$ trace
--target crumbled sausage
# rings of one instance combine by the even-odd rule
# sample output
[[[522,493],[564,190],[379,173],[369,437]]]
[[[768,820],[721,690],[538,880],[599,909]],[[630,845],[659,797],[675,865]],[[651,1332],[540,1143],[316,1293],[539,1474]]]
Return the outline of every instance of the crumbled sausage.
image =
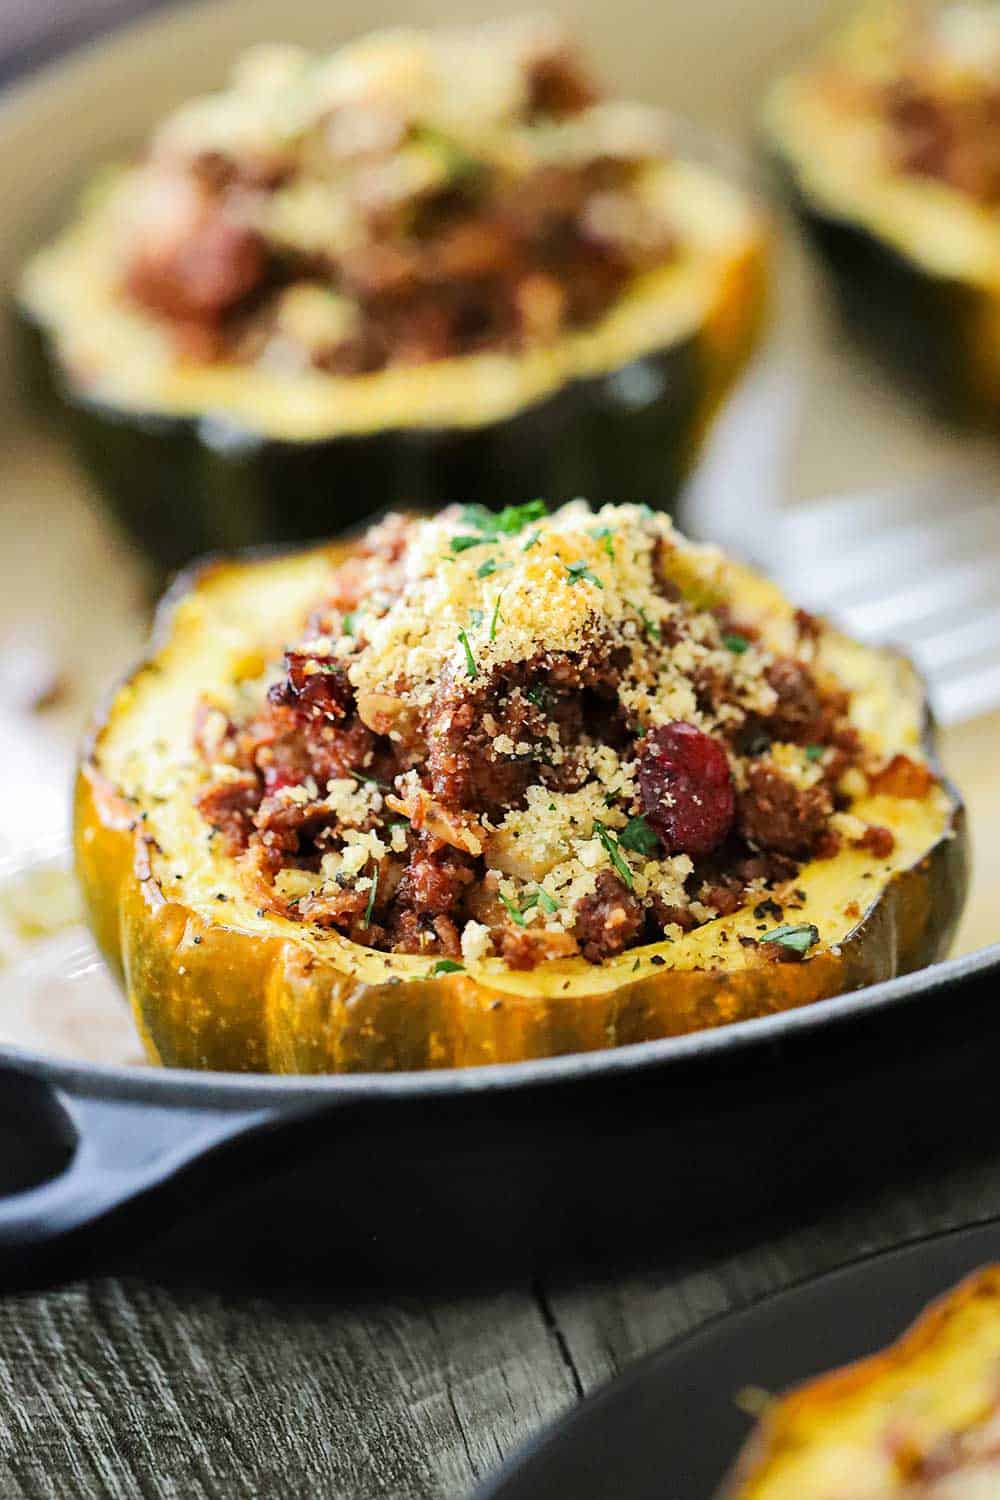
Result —
[[[595,892],[581,899],[577,906],[574,933],[582,954],[589,962],[598,963],[621,952],[635,941],[644,924],[644,911],[638,900],[610,870],[603,870],[598,873]]]
[[[754,848],[802,859],[815,853],[833,808],[829,790],[822,784],[807,788],[796,787],[769,764],[752,764],[748,771],[747,786],[738,799],[737,822],[740,833]]]

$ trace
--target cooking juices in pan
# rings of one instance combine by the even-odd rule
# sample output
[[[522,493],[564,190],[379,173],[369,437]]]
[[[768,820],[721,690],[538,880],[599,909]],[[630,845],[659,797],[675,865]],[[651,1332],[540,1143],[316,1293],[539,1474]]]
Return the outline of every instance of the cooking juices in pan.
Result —
[[[244,57],[224,92],[186,104],[155,131],[141,160],[96,181],[71,225],[25,267],[18,296],[30,342],[62,415],[120,517],[161,562],[172,565],[212,546],[321,536],[382,508],[478,498],[491,503],[584,494],[637,496],[668,506],[708,419],[754,341],[761,305],[765,232],[755,206],[719,173],[673,155],[661,115],[643,106],[607,99],[559,28],[543,17],[439,34],[400,30],[362,39],[325,58],[285,46]]]
[[[923,691],[909,665],[895,654],[860,646],[792,605],[764,580],[710,548],[692,545],[648,507],[527,504],[496,512],[471,504],[430,520],[394,515],[360,539],[273,559],[209,563],[171,597],[152,654],[115,698],[80,767],[76,855],[95,933],[124,978],[150,1057],[179,1066],[295,1072],[373,1071],[520,1060],[677,1034],[805,1004],[927,963],[945,951],[962,903],[966,858],[960,803],[927,756]]]

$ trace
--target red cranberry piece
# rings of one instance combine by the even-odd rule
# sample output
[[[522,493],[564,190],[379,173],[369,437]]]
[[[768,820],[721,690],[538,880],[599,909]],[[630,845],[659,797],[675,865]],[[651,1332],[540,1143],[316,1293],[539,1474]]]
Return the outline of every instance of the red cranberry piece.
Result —
[[[720,743],[685,721],[675,721],[652,729],[645,739],[639,759],[638,780],[645,815],[669,852],[701,856],[709,854],[723,841],[733,824],[735,813],[735,795],[726,753]]]

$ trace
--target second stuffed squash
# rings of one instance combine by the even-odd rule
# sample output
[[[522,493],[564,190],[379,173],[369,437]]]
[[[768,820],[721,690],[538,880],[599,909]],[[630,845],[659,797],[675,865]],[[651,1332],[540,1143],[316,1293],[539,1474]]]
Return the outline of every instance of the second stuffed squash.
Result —
[[[829,271],[848,323],[912,387],[945,416],[995,425],[1000,418],[1000,174],[997,123],[1000,118],[1000,11],[991,3],[910,4],[905,0],[877,0],[867,5],[811,59],[779,80],[769,93],[764,114],[765,146],[784,190]]]
[[[625,495],[669,507],[708,420],[747,355],[758,329],[764,280],[764,227],[754,204],[715,171],[673,156],[662,117],[646,107],[603,99],[559,27],[542,19],[444,33],[392,32],[363,39],[325,58],[284,47],[250,54],[223,93],[187,104],[158,129],[141,161],[92,185],[74,222],[26,266],[17,295],[32,362],[114,511],[161,563],[171,567],[208,548],[319,537],[401,501],[418,508],[476,496],[485,501]]]

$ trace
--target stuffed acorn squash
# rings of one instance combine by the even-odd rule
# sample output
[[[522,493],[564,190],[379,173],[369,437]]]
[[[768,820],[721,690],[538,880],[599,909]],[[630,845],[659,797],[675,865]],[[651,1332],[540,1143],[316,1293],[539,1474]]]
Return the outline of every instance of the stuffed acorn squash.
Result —
[[[763,114],[766,149],[803,224],[826,263],[849,323],[942,413],[961,418],[996,422],[1000,407],[1000,8],[975,0],[933,6],[885,0],[862,10],[819,56],[780,80],[771,91]]]
[[[81,763],[76,804],[76,860],[95,935],[124,980],[150,1057],[177,1066],[298,1072],[401,1069],[514,1060],[662,1037],[799,1006],[931,962],[946,950],[963,901],[967,860],[960,803],[925,756],[925,699],[911,667],[897,655],[858,645],[789,605],[770,584],[711,549],[686,543],[663,514],[628,505],[592,511],[580,500],[547,516],[541,501],[495,513],[474,505],[431,520],[391,516],[361,540],[278,557],[209,562],[166,603],[151,656],[116,694]]]
[[[937,1500],[990,1500],[1000,1494],[1000,1266],[982,1269],[930,1308],[896,1344],[868,1359],[818,1379],[771,1404],[725,1493],[726,1500]]]
[[[321,536],[399,501],[418,508],[453,500],[624,494],[668,506],[703,426],[752,345],[761,310],[764,248],[761,218],[743,193],[711,170],[670,155],[663,118],[643,106],[602,100],[559,29],[543,19],[440,34],[399,31],[370,37],[322,59],[288,48],[253,53],[239,65],[227,92],[186,105],[160,127],[141,161],[93,184],[72,224],[25,268],[18,296],[30,347],[66,425],[121,519],[161,561],[171,566],[207,548]]]

